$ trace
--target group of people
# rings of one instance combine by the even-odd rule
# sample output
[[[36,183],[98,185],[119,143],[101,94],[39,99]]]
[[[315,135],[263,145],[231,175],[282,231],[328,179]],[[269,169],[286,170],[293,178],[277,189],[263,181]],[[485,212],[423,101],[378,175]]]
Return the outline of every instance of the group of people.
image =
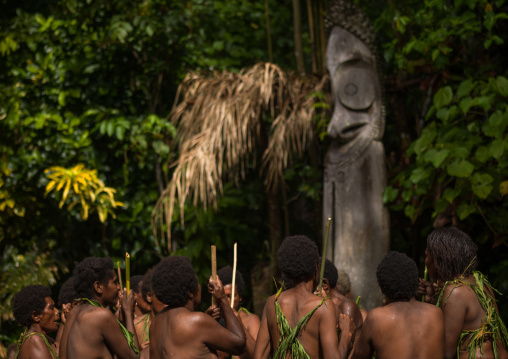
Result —
[[[13,304],[14,318],[26,328],[17,345],[16,358],[66,359],[81,358],[253,358],[294,359],[307,358],[398,358],[402,359],[425,358],[508,358],[508,333],[499,315],[493,288],[477,270],[476,246],[468,235],[455,228],[440,228],[428,236],[425,262],[433,284],[419,278],[416,263],[403,253],[391,252],[379,263],[376,273],[379,286],[385,297],[383,306],[372,309],[368,314],[350,299],[344,272],[339,272],[332,262],[326,260],[322,289],[317,291],[321,262],[316,244],[304,235],[285,238],[278,252],[278,261],[284,284],[278,292],[267,299],[261,319],[240,305],[244,284],[241,274],[226,266],[218,271],[216,280],[210,279],[206,287],[216,302],[204,312],[196,311],[201,299],[201,288],[189,259],[181,256],[168,256],[144,275],[132,277],[132,291],[121,290],[112,260],[108,258],[88,257],[76,266],[72,278],[62,286],[59,298],[60,313],[52,299],[50,288],[38,285],[26,287],[16,294]],[[53,340],[48,334],[57,331]],[[229,303],[234,296],[234,307]]]

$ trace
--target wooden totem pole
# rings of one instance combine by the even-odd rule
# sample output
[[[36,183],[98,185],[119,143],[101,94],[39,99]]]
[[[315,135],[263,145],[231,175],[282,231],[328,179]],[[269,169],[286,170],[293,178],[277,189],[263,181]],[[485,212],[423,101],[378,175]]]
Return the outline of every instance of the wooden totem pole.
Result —
[[[332,260],[338,268],[349,274],[351,280],[353,297],[361,295],[363,307],[370,309],[381,304],[382,296],[376,278],[376,267],[389,250],[389,214],[382,202],[382,196],[386,183],[385,152],[381,140],[384,130],[384,109],[381,82],[381,71],[376,50],[374,29],[365,15],[358,7],[344,0],[331,1],[326,21],[327,31],[329,35],[326,53],[326,64],[330,76],[334,109],[327,133],[334,139],[325,157],[324,194],[324,219],[332,217],[332,225],[328,250],[328,258]]]

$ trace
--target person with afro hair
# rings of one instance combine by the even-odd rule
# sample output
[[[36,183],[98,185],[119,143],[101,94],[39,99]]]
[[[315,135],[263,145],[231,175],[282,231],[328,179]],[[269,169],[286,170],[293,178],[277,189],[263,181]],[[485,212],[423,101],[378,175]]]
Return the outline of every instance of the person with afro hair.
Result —
[[[135,300],[135,304],[134,321],[136,333],[138,338],[141,350],[149,346],[149,329],[151,321],[151,304],[145,300],[145,298],[142,294],[141,287],[143,283],[144,277],[143,275],[136,275],[131,277],[131,286],[134,294]]]
[[[120,310],[122,310],[126,328],[116,318],[107,306],[115,306],[121,293],[116,272],[112,260],[108,258],[88,257],[76,266],[73,274],[75,278],[75,289],[82,303],[71,311],[63,332],[60,348],[60,359],[75,358],[111,358],[115,356],[119,358],[138,358],[139,345],[133,322],[135,299],[132,289],[128,295],[125,290],[121,298]]]
[[[245,334],[241,324],[231,308],[224,292],[224,287],[218,275],[216,281],[209,279],[208,290],[216,300],[216,306],[211,310],[217,313],[220,309],[226,324],[223,328],[212,315],[195,311],[201,300],[201,289],[196,275],[188,258],[174,255],[163,259],[154,269],[152,281],[153,294],[166,306],[153,320],[150,329],[150,359],[161,359],[167,357],[167,352],[176,358],[205,358],[216,357],[218,350],[236,355],[244,352],[246,340]]]
[[[67,319],[69,315],[71,309],[77,305],[79,301],[77,300],[79,297],[74,287],[75,283],[75,277],[71,277],[65,281],[60,290],[58,300],[58,304],[62,309],[61,321],[65,325]],[[63,329],[63,326],[60,328]]]
[[[242,274],[237,269],[235,280],[234,309],[233,310],[244,327],[247,340],[246,341],[246,350],[244,354],[239,357],[242,358],[249,358],[253,356],[254,348],[260,325],[260,318],[255,314],[250,312],[245,308],[240,306],[242,299],[242,295],[245,284]],[[221,279],[224,286],[224,290],[229,303],[231,303],[232,293],[233,267],[227,266],[218,270],[217,274]],[[220,353],[219,358],[221,358],[222,353]],[[230,356],[223,356],[225,358]]]
[[[476,269],[478,265],[477,256],[478,247],[467,234],[455,227],[436,228],[427,238],[426,257],[425,261],[430,277],[437,281],[433,286],[428,282],[421,280],[418,289],[418,295],[425,295],[425,300],[442,308],[445,330],[445,358],[455,358],[459,352],[459,358],[508,358],[508,332],[499,314],[498,308],[493,289],[485,276]]]
[[[135,321],[140,317],[144,317],[150,310],[150,306],[143,298],[141,294],[141,286],[144,275],[135,275],[131,277],[131,287],[134,293],[135,299],[135,310],[134,315]]]
[[[334,305],[331,299],[318,297],[314,293],[318,280],[318,262],[319,258],[318,249],[315,243],[307,237],[302,235],[287,237],[282,243],[278,252],[279,264],[283,277],[291,282],[291,288],[284,291],[280,290],[277,294],[269,297],[265,305],[255,348],[254,359],[264,358],[283,359],[288,357],[295,358],[323,358],[332,359],[339,358],[343,359],[347,358],[349,345],[355,325],[347,315],[341,314],[339,318],[339,324],[341,331],[340,342],[337,333],[337,325]]]
[[[20,359],[36,358],[47,359],[53,359],[58,358],[58,344],[47,334],[58,330],[58,325],[56,322],[59,318],[58,310],[51,296],[51,291],[48,287],[40,285],[30,285],[22,289],[14,296],[13,303],[13,312],[15,320],[27,329],[21,336],[18,342],[17,353],[16,357]]]
[[[341,293],[337,286],[339,275],[337,268],[330,260],[326,259],[322,287],[326,294],[333,302],[335,306],[337,322],[341,313],[345,314],[352,318],[356,328],[355,332],[353,334],[353,343],[356,343],[359,337],[360,331],[363,324],[363,317],[359,307],[356,303]],[[318,262],[321,264],[321,257]]]
[[[440,310],[434,306],[414,299],[415,292],[418,285],[418,271],[415,262],[405,254],[391,251],[387,254],[377,267],[376,273],[379,286],[385,297],[386,305],[370,311],[362,328],[360,336],[353,353],[353,359],[370,359],[375,352],[376,359],[392,358],[405,359],[428,359],[443,358],[444,352],[444,327],[443,316]]]

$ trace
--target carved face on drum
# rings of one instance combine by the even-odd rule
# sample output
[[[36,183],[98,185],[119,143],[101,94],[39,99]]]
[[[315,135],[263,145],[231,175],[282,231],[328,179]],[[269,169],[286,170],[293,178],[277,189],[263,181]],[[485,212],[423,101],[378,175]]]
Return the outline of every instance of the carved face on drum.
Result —
[[[381,138],[384,127],[381,90],[380,82],[376,67],[376,59],[368,47],[358,38],[349,32],[335,25],[331,31],[329,39],[326,57],[327,65],[331,80],[334,105],[334,110],[331,121],[328,127],[328,134],[339,141],[344,154],[358,145],[368,145],[371,140]]]

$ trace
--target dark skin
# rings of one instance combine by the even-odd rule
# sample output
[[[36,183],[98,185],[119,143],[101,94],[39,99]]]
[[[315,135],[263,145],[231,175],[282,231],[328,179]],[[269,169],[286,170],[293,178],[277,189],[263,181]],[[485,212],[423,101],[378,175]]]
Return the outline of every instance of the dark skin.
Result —
[[[59,317],[58,310],[55,306],[55,304],[51,297],[45,297],[46,305],[41,313],[37,313],[33,311],[31,316],[32,320],[32,324],[27,328],[27,333],[33,332],[37,332],[47,336],[48,333],[56,331],[58,327],[57,321]],[[32,335],[24,342],[20,350],[18,358],[21,359],[37,358],[44,359],[54,359],[49,349],[45,343],[43,338],[37,335]],[[58,353],[58,346],[54,342],[51,347]],[[47,337],[49,342],[52,342],[51,338]]]
[[[360,335],[361,328],[363,325],[363,317],[359,307],[350,299],[345,296],[338,290],[337,286],[330,288],[329,280],[323,277],[323,283],[322,287],[325,292],[330,298],[333,302],[335,304],[337,324],[339,319],[340,314],[345,314],[352,318],[353,322],[355,325],[356,329],[353,335],[353,340],[355,345]]]
[[[256,339],[258,334],[260,324],[260,320],[258,316],[252,313],[247,313],[243,311],[238,312],[242,298],[239,294],[235,286],[234,306],[233,310],[235,314],[244,328],[246,336],[246,349],[244,353],[239,356],[240,359],[248,359],[252,357],[254,352],[255,344]],[[229,303],[231,303],[232,291],[232,284],[228,284],[224,286],[224,291]],[[219,352],[219,358],[230,358],[229,354],[225,353]]]
[[[88,298],[99,303],[104,307],[97,307],[85,302],[76,307],[71,311],[63,332],[60,354],[60,359],[75,358],[112,358],[116,355],[117,359],[133,359],[138,358],[137,354],[130,348],[113,313],[105,307],[116,305],[120,292],[120,288],[115,271],[111,269],[111,277],[106,284],[95,281],[93,291],[93,298]],[[124,315],[126,328],[134,335],[135,346],[139,349],[139,344],[135,331],[133,320],[135,299],[132,291],[127,295],[125,290],[121,300],[121,309]]]
[[[211,315],[195,311],[201,300],[201,291],[200,287],[193,293],[189,292],[187,302],[183,307],[173,308],[165,307],[154,319],[150,328],[150,359],[161,359],[169,356],[182,359],[217,358],[217,350],[234,354],[241,354],[245,349],[245,334],[241,324],[237,319],[226,298],[223,286],[218,276],[216,282],[210,278],[208,288],[209,292],[214,296],[226,323],[224,329]],[[217,309],[211,308],[212,312],[218,313]]]
[[[146,335],[145,330],[145,315],[149,313],[148,320],[148,329],[153,316],[151,312],[151,300],[149,302],[144,299],[140,290],[142,282],[141,281],[138,287],[138,292],[134,292],[135,302],[135,328],[138,339],[140,343],[140,348],[143,349],[149,346],[149,340],[145,340]],[[140,313],[136,317],[136,312]]]
[[[454,287],[453,285],[449,285],[444,289],[442,309],[444,319],[445,335],[445,358],[456,358],[457,348],[461,332],[467,330],[475,330],[481,327],[482,323],[486,316],[486,312],[481,306],[475,293],[469,286]],[[419,295],[426,294],[426,299],[435,304],[437,300],[437,296],[433,296],[442,286],[445,281],[439,277],[434,261],[426,249],[426,258],[425,262],[430,276],[439,280],[436,285],[432,285],[428,282],[421,280],[418,290]],[[494,358],[492,343],[491,341],[485,341],[482,348],[477,348],[476,353],[477,358],[489,359]],[[508,358],[508,353],[502,344],[498,342],[498,348],[499,358],[503,359]],[[467,340],[460,349],[459,359],[467,359],[469,356],[469,352],[466,348]],[[471,275],[463,279],[476,286],[475,278]],[[487,293],[494,298],[494,294],[492,290],[487,287]],[[497,304],[495,304],[496,311],[498,311]],[[483,348],[483,356],[480,354]]]
[[[387,305],[371,310],[365,321],[359,338],[352,356],[353,359],[370,359],[376,352],[376,359],[392,358],[405,359],[428,359],[443,358],[444,352],[444,329],[443,316],[439,308],[416,300],[413,298],[407,301],[392,301],[387,299]]]
[[[348,350],[354,328],[354,324],[347,315],[340,314],[339,321],[341,332],[340,343],[337,335],[335,307],[332,300],[328,299],[318,308],[298,335],[298,339],[310,358],[328,358],[332,359],[339,358],[347,358]],[[314,309],[321,302],[322,298],[313,294],[317,281],[317,269],[313,279],[296,283],[294,287],[281,293],[278,299],[283,313],[287,320],[290,327],[294,328],[300,320],[304,316]],[[270,357],[277,349],[280,336],[280,332],[277,326],[274,295],[268,299],[264,309],[254,354],[255,359],[265,359]]]

